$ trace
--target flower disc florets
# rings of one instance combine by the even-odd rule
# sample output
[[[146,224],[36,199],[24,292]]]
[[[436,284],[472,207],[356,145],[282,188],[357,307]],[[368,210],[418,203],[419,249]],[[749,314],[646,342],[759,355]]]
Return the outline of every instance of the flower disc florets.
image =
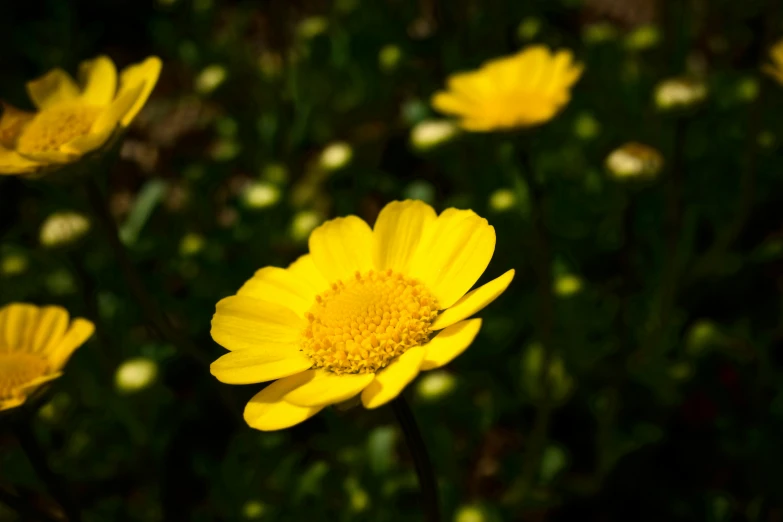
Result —
[[[438,313],[438,302],[422,283],[389,270],[380,273],[372,270],[364,274],[357,272],[353,278],[333,283],[329,289],[316,297],[316,302],[306,315],[309,324],[305,330],[301,350],[313,360],[313,368],[324,368],[337,374],[350,373],[372,373],[384,367],[393,359],[412,347],[426,343],[430,337],[430,326]]]

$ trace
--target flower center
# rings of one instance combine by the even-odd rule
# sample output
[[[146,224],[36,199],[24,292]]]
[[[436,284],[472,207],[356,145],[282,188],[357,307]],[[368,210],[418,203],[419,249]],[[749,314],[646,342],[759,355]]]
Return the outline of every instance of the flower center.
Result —
[[[43,376],[47,369],[47,362],[42,358],[37,356],[24,353],[4,353],[0,352],[0,399],[12,397],[16,395],[19,387],[31,382],[37,378]]]
[[[88,134],[96,120],[103,110],[101,107],[77,104],[64,104],[39,112],[24,129],[19,137],[17,144],[17,150],[21,153],[35,153],[57,151],[61,146],[78,137]]]
[[[431,335],[430,326],[438,312],[438,302],[420,282],[389,270],[383,272],[371,271],[364,274],[356,273],[354,278],[333,283],[329,289],[316,297],[316,302],[306,314],[309,324],[305,330],[301,350],[313,360],[313,368],[324,368],[337,374],[348,373],[372,373],[384,367],[393,359],[412,347],[426,343]]]

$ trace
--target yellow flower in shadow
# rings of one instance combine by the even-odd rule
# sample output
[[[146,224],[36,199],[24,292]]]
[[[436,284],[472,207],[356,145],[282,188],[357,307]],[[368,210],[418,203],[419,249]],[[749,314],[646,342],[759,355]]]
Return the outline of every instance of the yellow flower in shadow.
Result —
[[[783,85],[783,40],[781,40],[773,45],[770,51],[770,56],[772,63],[763,65],[763,71],[771,76],[779,83]]]
[[[565,49],[552,54],[545,46],[529,46],[513,56],[491,60],[475,71],[453,74],[447,81],[447,90],[436,93],[432,99],[432,106],[439,111],[460,117],[460,126],[468,131],[481,132],[527,127],[544,123],[556,115],[570,100],[570,88],[582,74],[583,66],[573,61],[573,54]]]
[[[3,102],[0,118],[0,174],[26,174],[73,162],[104,145],[118,128],[127,127],[144,105],[158,79],[162,65],[159,58],[151,57],[140,63],[127,67],[118,75],[114,63],[104,55],[80,64],[78,83],[66,72],[58,68],[27,84],[28,95],[38,112],[25,112]]]
[[[19,406],[41,385],[62,375],[62,369],[74,351],[90,337],[95,329],[93,323],[81,318],[76,318],[71,322],[67,311],[57,306],[38,307],[30,304],[13,303],[0,308],[0,411]]]
[[[356,215],[327,221],[313,231],[309,239],[309,252],[287,268],[263,267],[234,295],[219,301],[210,331],[214,340],[231,351],[211,364],[211,373],[224,383],[241,384],[275,381],[252,398],[243,413],[249,426],[262,430],[278,430],[298,424],[327,406],[359,396],[365,408],[376,408],[396,398],[421,370],[431,370],[447,364],[470,345],[481,328],[481,319],[469,319],[503,293],[514,277],[514,269],[469,292],[487,267],[495,249],[495,229],[472,211],[450,208],[439,215],[421,200],[389,203],[380,213],[373,229]]]

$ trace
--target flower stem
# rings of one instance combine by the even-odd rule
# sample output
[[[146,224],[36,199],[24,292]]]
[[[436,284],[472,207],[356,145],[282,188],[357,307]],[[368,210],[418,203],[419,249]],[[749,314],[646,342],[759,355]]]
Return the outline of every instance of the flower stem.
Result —
[[[62,478],[53,472],[49,466],[44,452],[29,424],[29,419],[24,419],[14,424],[15,436],[39,478],[44,482],[49,492],[62,508],[69,522],[77,522],[81,520],[80,510],[69,493]]]
[[[427,449],[422,437],[414,416],[405,398],[400,394],[391,404],[398,421],[404,433],[407,444],[413,458],[420,486],[422,498],[422,504],[427,522],[437,522],[441,521],[437,484]]]

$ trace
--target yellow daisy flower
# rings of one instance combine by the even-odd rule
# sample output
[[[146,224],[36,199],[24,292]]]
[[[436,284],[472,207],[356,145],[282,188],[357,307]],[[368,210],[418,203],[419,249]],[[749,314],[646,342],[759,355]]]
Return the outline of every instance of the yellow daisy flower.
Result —
[[[447,80],[448,90],[436,93],[432,99],[433,107],[442,112],[460,117],[460,126],[466,130],[480,132],[533,126],[550,120],[570,99],[570,88],[582,75],[583,65],[574,62],[572,53],[564,49],[553,54],[545,46],[528,46],[515,55],[488,61],[477,70],[453,75]]]
[[[764,65],[763,70],[770,75],[779,83],[783,84],[783,40],[781,40],[770,48],[770,56],[773,63]]]
[[[80,64],[78,83],[66,72],[58,68],[27,84],[28,95],[38,111],[30,113],[3,103],[0,118],[0,174],[24,174],[38,171],[50,166],[70,163],[105,144],[118,127],[127,127],[144,105],[156,83],[161,69],[161,60],[156,57],[151,57],[138,64],[127,67],[118,76],[114,63],[104,55]]]
[[[69,325],[69,313],[59,306],[38,307],[30,304],[13,303],[0,308],[0,411],[12,408],[23,404],[29,395],[41,385],[62,375],[62,368],[75,350],[93,334],[94,326],[90,321],[80,318],[74,319]]]
[[[489,264],[495,248],[495,229],[471,210],[448,209],[439,215],[424,202],[407,200],[388,204],[380,213],[373,229],[357,216],[333,219],[316,228],[309,237],[309,252],[287,268],[263,267],[235,295],[219,301],[212,323],[212,339],[231,351],[211,364],[211,373],[224,383],[245,384],[276,380],[251,399],[243,413],[249,426],[262,430],[278,430],[303,422],[326,406],[360,395],[365,408],[376,408],[392,400],[423,370],[431,370],[447,364],[470,345],[480,329],[482,319],[467,319],[498,297],[512,281],[514,269],[468,293]]]

